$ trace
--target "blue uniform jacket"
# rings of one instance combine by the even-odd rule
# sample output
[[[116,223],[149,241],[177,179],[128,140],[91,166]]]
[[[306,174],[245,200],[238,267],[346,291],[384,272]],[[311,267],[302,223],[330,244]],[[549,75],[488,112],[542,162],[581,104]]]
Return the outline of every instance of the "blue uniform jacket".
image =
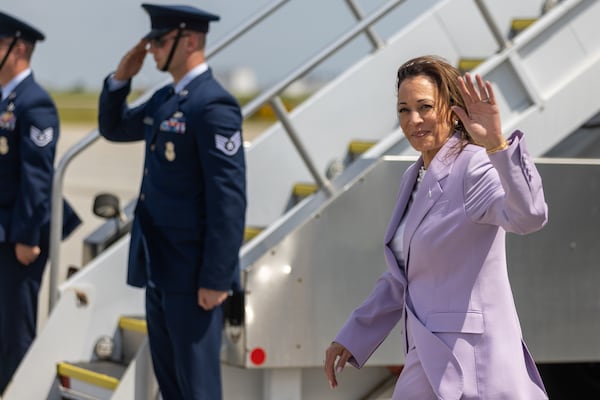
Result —
[[[128,276],[128,284],[141,287],[149,283],[169,292],[184,292],[195,291],[200,287],[218,290],[230,290],[239,272],[239,250],[242,243],[245,223],[246,195],[245,162],[241,132],[242,119],[238,102],[213,77],[210,69],[193,80],[179,94],[173,94],[171,85],[156,91],[149,101],[136,108],[128,108],[126,102],[130,89],[130,83],[119,90],[109,91],[106,82],[100,98],[99,111],[99,130],[107,140],[123,142],[145,140],[145,166],[131,236]]]
[[[59,121],[54,103],[45,90],[38,85],[31,74],[21,82],[7,98],[0,103],[0,242],[21,243],[33,246],[40,245],[40,237],[43,229],[49,229],[51,192],[53,179],[55,150],[59,135]],[[69,235],[81,222],[70,206],[64,201],[63,238]]]

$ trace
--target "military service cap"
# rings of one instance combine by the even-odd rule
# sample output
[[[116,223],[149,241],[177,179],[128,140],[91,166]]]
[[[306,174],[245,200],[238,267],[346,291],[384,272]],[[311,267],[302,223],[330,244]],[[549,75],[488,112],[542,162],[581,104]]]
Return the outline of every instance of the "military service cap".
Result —
[[[0,11],[0,37],[16,37],[33,43],[37,41],[41,41],[45,39],[44,34],[30,25],[14,17]]]
[[[220,17],[191,6],[179,5],[164,5],[142,4],[142,7],[146,10],[150,17],[151,21],[151,32],[144,37],[147,39],[155,39],[165,34],[174,29],[186,29],[205,33],[208,32],[209,22],[214,21],[218,21]]]

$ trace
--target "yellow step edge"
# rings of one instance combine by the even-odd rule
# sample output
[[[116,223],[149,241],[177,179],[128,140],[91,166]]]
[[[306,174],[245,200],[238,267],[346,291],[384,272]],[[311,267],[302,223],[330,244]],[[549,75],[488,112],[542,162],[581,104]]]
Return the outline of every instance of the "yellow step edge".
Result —
[[[263,228],[253,227],[248,226],[248,227],[245,228],[244,237],[244,241],[248,241],[252,239],[257,236],[261,231],[262,233]]]
[[[59,376],[63,376],[78,380],[100,387],[111,390],[115,390],[119,384],[119,380],[110,376],[85,369],[65,362],[62,362],[57,365],[57,371]]]
[[[514,32],[519,32],[527,28],[531,25],[537,21],[537,18],[522,18],[518,19],[513,19],[511,23],[511,30]]]
[[[458,69],[463,72],[467,72],[472,70],[474,69],[482,63],[483,63],[484,59],[475,59],[463,58],[465,59],[460,59],[458,65]]]
[[[146,321],[147,320],[133,317],[121,317],[119,320],[119,328],[123,330],[127,330],[137,332],[144,334],[147,334],[147,326]]]
[[[310,183],[298,183],[294,185],[293,190],[293,195],[297,197],[306,197],[313,194],[318,190],[318,186],[316,184]]]
[[[376,142],[370,141],[359,141],[358,140],[350,142],[348,150],[349,153],[354,155],[363,154],[376,144]]]

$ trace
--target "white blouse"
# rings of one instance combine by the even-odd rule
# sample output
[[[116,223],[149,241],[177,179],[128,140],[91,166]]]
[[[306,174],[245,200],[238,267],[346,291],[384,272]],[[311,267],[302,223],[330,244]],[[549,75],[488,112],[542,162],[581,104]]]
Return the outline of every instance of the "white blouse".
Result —
[[[424,176],[425,170],[420,171],[419,177],[415,183],[414,188],[407,206],[402,218],[396,231],[393,238],[390,243],[390,247],[394,254],[401,268],[405,268],[405,261],[403,245],[404,238],[404,234],[406,222],[406,216],[407,216],[413,201],[416,193],[419,187]]]

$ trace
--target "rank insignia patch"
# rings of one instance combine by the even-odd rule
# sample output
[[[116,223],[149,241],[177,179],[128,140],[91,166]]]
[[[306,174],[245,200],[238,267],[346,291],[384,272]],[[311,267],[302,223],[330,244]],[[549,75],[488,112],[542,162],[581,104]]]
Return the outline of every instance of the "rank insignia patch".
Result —
[[[40,147],[44,147],[52,141],[54,132],[52,127],[47,128],[43,130],[38,129],[34,126],[31,126],[30,133],[30,137],[36,146]]]
[[[229,138],[215,133],[215,139],[216,147],[225,154],[230,156],[236,154],[242,143],[241,133],[242,132],[238,131]]]

